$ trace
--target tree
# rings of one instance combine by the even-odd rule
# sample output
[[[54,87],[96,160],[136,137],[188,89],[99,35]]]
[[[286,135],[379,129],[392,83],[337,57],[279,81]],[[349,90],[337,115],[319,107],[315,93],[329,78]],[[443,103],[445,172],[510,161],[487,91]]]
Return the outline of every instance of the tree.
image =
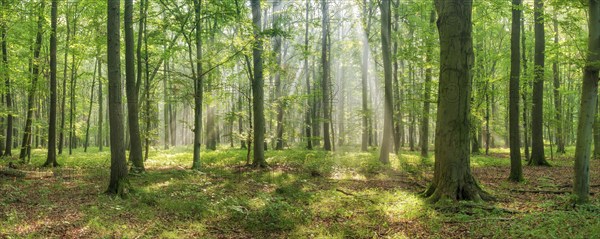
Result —
[[[425,193],[431,203],[446,199],[455,200],[472,200],[477,201],[491,199],[489,195],[481,189],[471,173],[470,165],[469,138],[469,120],[473,56],[472,29],[472,0],[453,1],[435,0],[435,5],[438,15],[438,28],[440,43],[440,61],[439,98],[437,114],[437,122],[435,142],[435,160],[433,181]]]
[[[427,67],[425,71],[425,77],[423,99],[423,111],[421,123],[420,143],[421,147],[421,157],[429,157],[429,125],[430,109],[430,105],[432,78],[432,46],[433,42],[427,42],[426,49],[426,61]],[[433,32],[435,24],[435,12],[433,9],[430,14],[429,25]]]
[[[511,65],[509,89],[509,124],[510,146],[511,168],[509,179],[517,182],[523,180],[522,170],[520,146],[519,105],[519,93],[520,85],[519,81],[520,77],[520,34],[521,0],[512,0],[512,14],[511,37]]]
[[[598,93],[598,80],[600,68],[598,64],[600,60],[600,2],[597,0],[589,0],[589,20],[588,24],[589,32],[587,62],[584,71],[579,119],[577,131],[577,138],[575,156],[575,169],[574,192],[577,197],[577,203],[585,203],[589,201],[590,184],[589,181],[589,163],[591,150],[592,132],[597,105]]]
[[[46,18],[43,16],[45,5],[45,0],[41,0],[41,5],[38,10],[38,14],[37,31],[35,40],[35,44],[33,48],[32,70],[31,73],[31,83],[28,94],[27,109],[26,121],[24,127],[21,148],[19,158],[24,161],[29,154],[31,145],[32,133],[32,128],[34,108],[35,98],[35,94],[37,90],[37,84],[40,72],[40,55],[42,43],[43,31],[43,24]]]
[[[66,90],[67,92],[66,84],[68,64],[68,58],[70,45],[71,29],[69,10],[68,3],[67,8],[65,15],[66,23],[66,30],[65,51],[64,55],[63,74],[62,86],[61,109],[61,119],[59,137],[58,150],[58,154],[61,155],[63,150],[64,142],[64,136],[66,116],[65,114],[66,110]]]
[[[264,85],[263,72],[263,61],[262,57],[263,47],[263,43],[261,35],[261,13],[260,0],[251,0],[252,13],[252,17],[254,28],[254,34],[253,61],[253,72],[252,93],[253,99],[252,103],[254,127],[253,128],[254,153],[253,164],[254,167],[266,167],[267,165],[264,155],[264,136],[265,128],[264,105],[264,96],[263,89]]]
[[[12,103],[11,84],[10,75],[8,72],[8,52],[6,32],[7,30],[6,22],[3,21],[0,25],[0,29],[2,50],[2,64],[4,81],[6,93],[5,94],[6,108],[7,106],[8,111],[6,123],[6,141],[5,150],[3,156],[12,156],[12,152],[13,136],[13,122]],[[8,5],[6,0],[1,0],[2,8],[7,10]],[[3,12],[2,14],[7,14]]]
[[[304,69],[306,85],[306,90],[307,96],[306,104],[305,109],[306,107],[305,118],[305,134],[307,145],[307,149],[311,150],[313,149],[312,138],[312,128],[311,130],[312,123],[311,102],[310,98],[311,94],[311,90],[310,75],[308,63],[309,53],[309,21],[310,1],[306,1],[305,20],[306,20],[305,24],[304,45]]]
[[[382,163],[387,164],[389,163],[389,154],[392,149],[393,139],[393,108],[392,78],[391,47],[390,49],[391,38],[390,34],[391,30],[391,17],[390,0],[383,0],[381,4],[381,32],[382,50],[384,73],[384,125],[382,143],[379,159]]]
[[[274,79],[275,87],[275,95],[277,107],[276,132],[276,150],[282,150],[284,145],[283,139],[284,127],[283,121],[284,115],[284,101],[282,93],[281,66],[283,56],[282,55],[282,37],[277,33],[274,40],[273,47],[273,51],[275,55],[276,60],[275,81]],[[281,4],[280,0],[275,0],[273,3],[273,20],[272,24],[275,32],[281,31]]]
[[[127,107],[128,115],[127,113],[130,144],[129,160],[132,164],[131,171],[138,173],[145,171],[142,156],[142,148],[139,124],[139,116],[138,93],[135,71],[134,39],[133,32],[133,0],[125,0],[124,22],[125,42],[125,57],[126,85]],[[140,7],[143,8],[144,0],[140,1]],[[141,61],[139,57],[137,61]]]
[[[120,0],[108,0],[107,8],[108,12],[107,25],[107,50],[108,72],[109,113],[111,162],[110,180],[107,192],[108,194],[115,195],[122,197],[126,196],[128,188],[128,171],[126,163],[124,138],[122,101],[122,97],[120,51]]]
[[[361,72],[362,114],[362,124],[361,151],[368,151],[369,139],[369,121],[368,96],[368,82],[369,60],[369,44],[368,40],[370,31],[371,23],[371,16],[370,12],[367,7],[369,0],[363,0],[362,11],[362,24],[365,31],[364,36],[361,36],[362,42],[362,49]]]
[[[193,161],[192,170],[200,170],[200,153],[201,145],[202,123],[202,112],[203,90],[203,80],[204,82],[202,71],[202,41],[201,34],[202,30],[201,17],[201,0],[194,0],[195,24],[196,32],[195,30],[196,50],[196,77],[194,80],[194,130],[193,153]]]
[[[57,55],[56,57],[57,49],[56,35],[57,29],[57,16],[58,0],[52,0],[51,11],[51,25],[50,48],[50,111],[48,139],[48,143],[47,158],[43,166],[50,166],[54,167],[58,166],[56,155],[56,128],[57,94],[57,81],[56,77],[57,65]]]
[[[565,145],[563,133],[563,128],[561,100],[560,89],[560,82],[558,61],[558,57],[557,55],[553,61],[552,69],[553,71],[553,87],[555,112],[556,130],[556,141],[557,151],[555,152],[562,154],[566,153],[565,149]],[[553,20],[554,34],[554,43],[558,50],[559,41],[558,22],[555,16]]]
[[[532,99],[532,141],[530,165],[543,166],[549,166],[549,164],[546,160],[544,154],[543,129],[543,102],[544,80],[544,73],[545,41],[543,0],[534,0],[535,38],[534,70],[533,94]]]
[[[332,149],[330,129],[331,121],[331,96],[330,87],[331,83],[330,74],[329,49],[328,48],[330,39],[329,34],[329,21],[328,4],[327,0],[321,0],[322,10],[322,39],[321,52],[322,74],[321,95],[322,93],[323,115],[323,133],[324,149],[327,151],[331,151]]]

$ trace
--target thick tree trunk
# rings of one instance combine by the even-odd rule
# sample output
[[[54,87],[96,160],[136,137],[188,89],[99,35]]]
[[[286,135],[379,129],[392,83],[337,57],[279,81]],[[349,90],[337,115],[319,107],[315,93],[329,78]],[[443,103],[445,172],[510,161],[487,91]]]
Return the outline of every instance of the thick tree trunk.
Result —
[[[123,197],[127,194],[129,184],[127,179],[128,171],[126,163],[124,138],[122,97],[120,53],[120,0],[108,0],[107,41],[107,47],[109,98],[109,109],[111,164],[110,180],[107,192],[108,194],[117,195]]]
[[[435,143],[435,155],[434,178],[432,183],[425,193],[431,203],[446,199],[455,200],[473,200],[477,201],[489,199],[489,195],[480,188],[472,175],[470,170],[469,137],[470,88],[472,77],[473,54],[472,41],[472,24],[471,20],[472,4],[471,0],[454,1],[435,0],[435,4],[438,14],[438,25],[440,40],[440,70],[439,97]]]
[[[589,199],[590,186],[589,177],[590,158],[592,138],[592,131],[597,104],[598,94],[598,80],[600,67],[596,64],[600,59],[600,3],[596,0],[589,0],[589,21],[588,25],[589,29],[588,49],[587,64],[584,69],[584,73],[582,89],[581,102],[577,132],[577,138],[575,156],[575,169],[574,192],[577,197],[577,203],[587,203]]]
[[[252,16],[254,27],[254,35],[255,41],[253,49],[253,71],[252,94],[253,98],[252,105],[254,121],[253,134],[254,134],[253,143],[254,150],[253,167],[268,167],[264,156],[265,140],[264,134],[265,130],[264,103],[264,94],[263,61],[262,57],[263,49],[263,41],[261,38],[261,32],[260,28],[261,24],[261,13],[260,0],[251,0],[252,12]]]
[[[39,77],[40,71],[40,53],[42,44],[43,30],[43,25],[45,20],[44,15],[45,1],[42,1],[38,14],[37,31],[34,49],[33,52],[33,56],[31,81],[31,85],[28,94],[26,120],[23,133],[21,148],[19,159],[25,161],[27,156],[30,151],[32,135],[32,128],[35,99],[35,94],[37,90],[37,82]]]
[[[383,0],[381,4],[381,34],[384,75],[384,123],[382,143],[379,159],[382,163],[387,164],[389,163],[389,154],[392,150],[393,142],[393,110],[392,75],[391,52],[390,46],[391,40],[391,13],[390,0]]]
[[[535,8],[534,12],[535,24],[535,43],[534,66],[534,76],[532,106],[532,147],[531,158],[529,162],[530,165],[543,166],[549,166],[549,164],[546,160],[544,154],[543,129],[543,102],[544,80],[544,68],[545,46],[544,19],[543,0],[535,0],[534,6]]]
[[[57,78],[56,80],[57,62],[56,64],[57,58],[56,54],[57,52],[57,42],[56,38],[57,30],[57,18],[58,0],[52,0],[51,13],[51,24],[50,47],[50,115],[48,129],[48,142],[47,159],[43,166],[50,166],[54,167],[58,166],[56,155],[56,128],[57,94]]]
[[[512,16],[511,39],[511,65],[509,89],[509,129],[510,145],[511,167],[509,179],[517,182],[523,179],[520,146],[519,106],[520,72],[520,28],[521,6],[522,8],[521,0],[512,0]]]
[[[142,155],[142,149],[139,125],[139,114],[138,95],[135,71],[134,39],[133,24],[133,0],[125,0],[125,9],[124,13],[125,49],[126,77],[127,113],[130,144],[129,160],[132,164],[131,167],[131,171],[135,173],[139,173],[144,171],[144,167]],[[140,7],[143,8],[144,0],[140,1]],[[137,58],[138,62],[141,62],[142,58]],[[143,26],[139,28],[142,30]]]

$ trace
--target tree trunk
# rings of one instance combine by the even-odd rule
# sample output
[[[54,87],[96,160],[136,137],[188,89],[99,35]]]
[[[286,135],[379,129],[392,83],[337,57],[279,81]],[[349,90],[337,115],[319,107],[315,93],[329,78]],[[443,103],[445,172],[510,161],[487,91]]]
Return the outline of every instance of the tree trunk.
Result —
[[[331,85],[330,72],[329,51],[328,44],[330,40],[329,33],[329,17],[328,2],[325,0],[321,0],[322,9],[322,45],[321,52],[322,74],[322,82],[321,87],[322,91],[323,127],[323,133],[324,149],[327,151],[331,151],[332,149],[330,129],[331,121],[332,121],[330,108],[331,104],[331,100],[330,87]]]
[[[98,61],[97,59],[96,62],[94,69],[94,73],[92,79],[92,84],[90,96],[90,100],[87,117],[86,124],[86,130],[84,148],[84,152],[87,152],[87,149],[89,145],[89,136],[90,122],[92,113],[94,94],[94,90],[96,81],[96,77]]]
[[[543,129],[543,102],[544,80],[544,67],[545,45],[544,21],[543,16],[544,12],[543,7],[543,0],[535,0],[534,6],[535,30],[535,43],[534,66],[534,76],[532,106],[532,145],[531,160],[529,161],[529,165],[543,166],[549,166],[549,164],[546,160],[544,154]]]
[[[509,127],[511,167],[509,179],[516,182],[523,180],[520,146],[519,106],[520,72],[520,28],[521,6],[522,8],[521,0],[512,0],[512,16],[511,39],[511,65],[509,89]]]
[[[74,119],[76,111],[76,103],[75,105],[76,96],[75,94],[77,85],[76,82],[77,78],[76,63],[75,53],[74,55],[73,53],[71,61],[71,68],[70,91],[70,105],[69,110],[70,108],[69,119],[69,155],[72,155],[72,150],[76,145],[76,138],[74,126]],[[74,14],[73,23],[73,37],[75,37],[77,29],[77,19]],[[74,11],[76,14],[77,10],[77,4],[76,2]]]
[[[600,159],[600,121],[599,106],[600,106],[597,101],[597,105],[595,115],[595,120],[593,128],[594,140],[594,159]],[[568,121],[566,122],[570,122],[572,121]]]
[[[195,18],[195,24],[196,28],[195,32],[196,52],[196,72],[194,84],[194,129],[193,152],[193,161],[192,170],[201,170],[201,161],[200,163],[201,151],[202,117],[203,89],[203,85],[202,62],[202,38],[201,10],[202,8],[200,0],[194,0]]]
[[[13,132],[13,123],[12,102],[11,85],[10,76],[8,72],[4,71],[4,79],[6,94],[5,92],[6,106],[8,111],[7,115],[6,126],[6,135],[5,150],[3,156],[12,156]],[[8,68],[8,55],[7,51],[6,22],[0,23],[0,28],[2,51],[2,65],[5,69]],[[2,0],[2,7],[6,9],[7,5],[6,0]]]
[[[489,195],[480,188],[471,173],[470,167],[469,138],[470,87],[472,78],[473,52],[472,43],[472,1],[468,0],[458,1],[460,5],[455,1],[436,0],[435,4],[439,18],[437,23],[439,31],[440,43],[440,62],[439,97],[435,143],[435,155],[434,178],[432,183],[425,193],[429,201],[434,202],[445,199],[456,200],[471,200],[478,201],[490,199]]]
[[[528,103],[527,101],[528,85],[527,81],[522,84],[522,89],[521,96],[523,100],[523,111],[522,115],[523,119],[523,131],[525,151],[525,156],[526,160],[530,160],[529,141],[529,122],[527,116],[528,115],[527,108]],[[522,19],[520,23],[521,29],[522,61],[523,71],[523,75],[527,80],[527,73],[528,75],[527,66],[527,57],[526,38],[526,34],[524,26],[524,15],[521,16]]]
[[[22,141],[20,154],[19,159],[25,161],[31,146],[32,134],[32,129],[33,113],[35,100],[35,96],[37,89],[37,82],[39,77],[40,71],[40,53],[42,44],[43,30],[44,21],[45,21],[44,15],[45,1],[42,1],[38,14],[37,31],[34,49],[33,52],[33,56],[31,81],[31,85],[28,94],[26,120],[24,128]]]
[[[99,81],[98,88],[98,104],[99,108],[98,113],[98,140],[97,144],[99,148],[99,152],[103,152],[104,140],[103,132],[104,128],[103,126],[104,114],[104,104],[103,100],[104,100],[102,85],[103,85],[102,78],[102,62],[100,58],[98,61],[98,77]]]
[[[401,146],[400,141],[401,133],[401,107],[400,88],[401,86],[398,74],[399,67],[398,60],[399,62],[398,47],[398,39],[394,37],[393,44],[393,79],[393,85],[394,111],[393,119],[394,141],[394,150],[397,155],[400,150]],[[399,10],[394,6],[393,16],[394,14],[393,26],[393,30],[395,34],[399,34]]]
[[[565,148],[563,129],[562,112],[560,90],[560,83],[558,62],[558,58],[556,58],[553,63],[553,82],[554,90],[553,88],[554,98],[555,113],[556,127],[556,136],[557,153],[562,154],[566,153]],[[558,50],[559,39],[558,26],[558,22],[555,17],[553,20],[553,25],[555,34],[554,39],[555,46]]]
[[[309,21],[310,1],[306,1],[306,20],[305,24],[304,47],[305,52],[304,61],[304,68],[306,88],[307,98],[305,108],[306,106],[305,119],[305,134],[307,145],[308,150],[313,150],[312,137],[313,137],[312,132],[312,117],[311,106],[312,104],[310,99],[311,97],[311,93],[310,74],[309,70],[308,61],[309,53],[308,55],[309,47]]]
[[[57,52],[57,43],[56,39],[57,25],[57,16],[58,0],[52,0],[51,13],[51,24],[50,47],[50,115],[48,129],[48,144],[47,159],[43,166],[50,166],[54,167],[58,166],[56,155],[56,127],[57,93],[57,85],[56,74],[57,66],[56,62],[57,58],[56,54]]]
[[[575,156],[575,169],[574,192],[577,197],[577,203],[587,203],[589,199],[590,186],[589,179],[590,156],[592,139],[592,131],[597,104],[598,92],[598,80],[600,67],[596,64],[600,59],[600,3],[596,0],[589,0],[589,30],[588,49],[587,64],[584,69],[584,73],[582,89],[581,102],[577,132],[577,138]]]
[[[58,150],[58,154],[61,155],[63,150],[64,142],[65,138],[64,133],[65,129],[66,113],[66,96],[67,88],[66,81],[67,77],[69,48],[70,48],[71,26],[68,5],[65,14],[66,24],[66,34],[65,49],[63,69],[62,91],[61,108],[61,119],[59,137]]]
[[[107,41],[107,47],[109,98],[109,110],[111,163],[110,182],[107,191],[108,194],[124,197],[127,193],[129,184],[127,179],[128,171],[126,163],[124,138],[123,121],[122,93],[121,78],[120,47],[120,0],[108,0]]]
[[[254,121],[253,134],[254,134],[253,143],[254,151],[253,166],[262,168],[267,167],[264,155],[265,142],[264,141],[265,126],[264,107],[264,96],[263,61],[262,57],[263,49],[263,41],[261,37],[261,32],[260,28],[261,24],[261,13],[260,0],[251,0],[252,12],[252,18],[254,26],[254,35],[255,41],[253,49],[253,71],[252,94],[253,98],[252,105]]]
[[[426,48],[426,62],[427,66],[425,74],[424,90],[423,101],[424,99],[423,107],[423,111],[421,123],[420,141],[421,149],[421,157],[429,157],[429,125],[431,92],[432,76],[432,46],[433,42],[429,41],[428,40]],[[435,24],[435,11],[431,10],[430,17],[429,26],[431,30],[432,35]]]
[[[126,79],[127,113],[130,144],[129,161],[132,163],[131,168],[131,172],[138,173],[145,171],[142,156],[142,149],[139,125],[139,113],[138,96],[135,67],[134,41],[133,22],[133,0],[125,0],[124,20],[125,42],[125,61]],[[143,0],[140,3],[140,8],[144,8],[145,1]],[[142,23],[139,30],[142,31],[144,27]],[[137,61],[141,62],[142,58],[138,58]],[[142,14],[140,18],[144,17]],[[138,68],[140,65],[138,62]]]
[[[363,17],[363,26],[365,30],[365,34],[362,38],[362,50],[361,73],[362,105],[362,130],[361,151],[367,151],[369,144],[369,120],[368,97],[368,82],[369,60],[369,44],[368,39],[370,31],[370,27],[371,23],[370,18],[370,14],[367,10],[367,4],[370,2],[367,0],[363,0],[362,19]]]
[[[393,138],[393,110],[392,75],[391,52],[390,46],[391,38],[390,34],[391,32],[391,17],[390,0],[383,0],[381,4],[381,32],[382,50],[384,73],[384,125],[382,143],[379,159],[383,164],[389,164],[389,154],[392,150]]]

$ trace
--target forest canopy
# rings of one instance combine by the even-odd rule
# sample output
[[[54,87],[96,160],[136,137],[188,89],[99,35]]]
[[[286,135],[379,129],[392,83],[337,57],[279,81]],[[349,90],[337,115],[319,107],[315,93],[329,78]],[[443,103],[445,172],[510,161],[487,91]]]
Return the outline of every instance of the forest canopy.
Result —
[[[598,190],[600,182],[600,121],[598,98],[600,47],[600,4],[598,0],[578,1],[556,0],[427,0],[134,0],[0,0],[0,238],[40,237],[47,238],[147,237],[184,238],[426,237],[577,237],[592,238],[600,235]]]

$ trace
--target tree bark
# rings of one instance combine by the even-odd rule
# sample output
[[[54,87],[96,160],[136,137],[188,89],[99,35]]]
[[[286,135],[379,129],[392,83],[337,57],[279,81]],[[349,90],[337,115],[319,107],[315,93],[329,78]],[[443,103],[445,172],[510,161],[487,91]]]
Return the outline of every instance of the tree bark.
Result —
[[[124,138],[123,117],[121,75],[120,50],[120,0],[108,0],[107,39],[107,48],[109,97],[109,109],[111,164],[110,180],[107,192],[108,194],[115,195],[122,197],[126,196],[129,184],[127,179],[128,171],[126,163]]]
[[[145,172],[142,155],[142,149],[139,125],[139,113],[138,96],[135,67],[134,41],[133,22],[133,0],[125,0],[124,22],[125,40],[125,61],[126,79],[127,113],[130,144],[129,160],[132,164],[131,167],[131,171],[135,173]],[[140,8],[144,8],[144,0],[140,1]],[[143,31],[143,26],[141,26],[139,31]],[[138,58],[137,61],[141,62],[142,58]],[[139,16],[142,18],[145,16]]]
[[[99,152],[103,151],[104,142],[104,138],[103,134],[104,128],[103,124],[104,116],[104,99],[102,85],[103,85],[102,78],[102,62],[100,58],[98,61],[98,82],[99,80],[98,89],[98,104],[99,108],[98,113],[98,140],[97,144],[99,148]]]
[[[23,133],[21,148],[19,159],[25,161],[28,154],[31,146],[33,113],[35,100],[35,96],[37,89],[37,82],[39,77],[40,71],[40,55],[42,43],[43,31],[43,26],[45,19],[43,14],[45,6],[45,1],[41,1],[41,5],[38,11],[37,33],[34,47],[33,52],[32,72],[31,79],[31,83],[28,95],[27,107],[26,120]]]
[[[56,128],[57,94],[57,81],[56,77],[57,65],[56,61],[57,59],[56,52],[57,54],[57,43],[56,39],[57,29],[57,16],[58,0],[52,0],[51,13],[51,24],[50,47],[50,112],[48,130],[48,144],[47,159],[43,166],[50,166],[54,167],[58,166],[56,155]]]
[[[370,29],[371,22],[370,19],[370,14],[367,9],[368,0],[363,0],[363,7],[362,11],[363,25],[365,32],[364,36],[362,36],[362,50],[361,73],[361,79],[362,101],[362,124],[361,151],[367,151],[369,145],[369,120],[368,97],[368,91],[369,51],[369,44],[368,40]]]
[[[425,73],[425,77],[423,99],[423,111],[421,123],[420,141],[421,149],[421,157],[429,157],[429,125],[431,93],[432,75],[432,46],[433,42],[429,41],[428,40],[426,48],[426,59],[427,67]],[[431,10],[430,16],[429,27],[431,28],[431,32],[433,35],[435,23],[435,11]]]
[[[446,199],[455,200],[471,200],[478,201],[490,199],[489,195],[480,188],[471,173],[470,167],[469,140],[469,119],[473,57],[472,34],[472,0],[450,1],[436,0],[435,4],[439,18],[437,22],[440,40],[440,62],[439,97],[435,143],[435,153],[434,178],[432,183],[425,193],[431,203]]]
[[[322,82],[321,87],[322,91],[323,125],[323,144],[326,151],[332,151],[332,146],[330,130],[331,122],[332,120],[330,107],[331,105],[331,97],[330,88],[331,84],[330,73],[329,50],[329,43],[330,39],[329,34],[329,15],[328,4],[327,0],[321,0],[322,9],[322,45],[321,52],[322,74]]]
[[[522,8],[521,0],[512,0],[512,15],[511,38],[511,65],[509,89],[509,127],[511,167],[509,178],[509,180],[517,182],[523,180],[520,146],[519,106],[520,72],[520,28],[521,6]]]
[[[76,112],[76,103],[75,105],[76,97],[76,91],[77,85],[76,83],[77,79],[76,58],[74,53],[71,60],[71,66],[70,89],[70,102],[69,111],[70,109],[69,118],[69,155],[72,155],[72,150],[76,145],[76,141],[77,141],[75,133],[74,124],[74,119]],[[77,30],[77,19],[75,13],[73,17],[72,30],[73,38],[75,37]],[[75,3],[75,7],[74,12],[77,13],[77,3]]]
[[[521,96],[523,100],[523,111],[522,115],[523,119],[523,125],[524,147],[526,161],[530,159],[529,142],[529,122],[527,116],[528,115],[527,110],[528,100],[527,102],[528,84],[526,81],[522,86],[522,91]],[[528,73],[527,68],[527,57],[526,38],[526,34],[524,24],[524,16],[523,16],[520,24],[521,28],[522,61],[523,71],[523,76],[527,76]]]
[[[203,85],[204,77],[202,73],[202,35],[201,12],[202,8],[200,0],[194,0],[195,20],[195,25],[196,29],[195,31],[196,53],[196,74],[194,82],[194,128],[193,151],[193,159],[192,170],[201,170],[201,161],[200,163],[201,151],[202,117],[203,89]]]
[[[597,65],[600,58],[600,4],[598,0],[589,0],[589,24],[588,22],[589,32],[587,63],[584,69],[580,111],[577,132],[577,138],[575,156],[575,169],[574,192],[577,197],[577,203],[587,203],[589,200],[590,189],[589,176],[590,158],[592,138],[592,131],[597,104],[598,94],[598,80],[600,67]]]
[[[94,95],[94,91],[96,80],[96,76],[97,70],[98,60],[96,60],[93,77],[92,78],[92,85],[91,89],[89,106],[88,111],[86,123],[86,130],[84,148],[84,152],[87,152],[87,149],[89,145],[89,135],[90,123],[92,112]]]
[[[263,61],[262,57],[263,49],[263,42],[261,34],[261,13],[260,0],[251,0],[252,12],[252,17],[254,28],[254,36],[255,40],[253,50],[253,68],[252,97],[253,95],[252,105],[254,122],[253,133],[254,151],[253,166],[262,168],[267,167],[267,164],[264,156],[265,140],[264,136],[265,130],[264,103],[264,94]]]
[[[0,28],[2,51],[2,67],[5,69],[4,74],[4,81],[6,93],[5,94],[5,98],[7,110],[8,110],[6,124],[6,137],[5,148],[3,156],[12,156],[13,137],[13,123],[12,104],[12,100],[10,74],[7,70],[8,68],[8,59],[6,29],[6,22],[0,23]],[[2,7],[6,9],[7,5],[6,0],[2,0]]]
[[[553,86],[555,113],[556,129],[555,138],[556,136],[557,153],[562,154],[566,153],[565,148],[564,135],[563,131],[562,110],[561,103],[560,86],[560,82],[558,60],[558,56],[553,62]],[[559,42],[558,22],[555,17],[553,20],[554,34],[554,43],[558,50]]]
[[[305,134],[307,145],[307,150],[313,150],[312,137],[313,137],[312,132],[312,119],[311,104],[312,106],[311,99],[311,90],[310,75],[308,63],[309,53],[309,21],[310,1],[306,1],[305,17],[306,19],[305,25],[304,46],[305,53],[304,58],[304,68],[307,98],[305,108],[306,106],[305,119]]]
[[[544,154],[543,129],[543,102],[544,80],[544,68],[545,46],[544,19],[543,0],[534,0],[535,36],[534,72],[533,92],[532,103],[532,150],[529,165],[543,166],[547,166],[551,165],[546,161]]]
[[[390,46],[391,38],[390,34],[391,32],[391,13],[390,0],[383,0],[381,4],[381,32],[382,50],[384,73],[384,125],[382,143],[379,159],[383,164],[389,164],[389,154],[392,150],[393,138],[393,108],[392,75],[391,52]]]

